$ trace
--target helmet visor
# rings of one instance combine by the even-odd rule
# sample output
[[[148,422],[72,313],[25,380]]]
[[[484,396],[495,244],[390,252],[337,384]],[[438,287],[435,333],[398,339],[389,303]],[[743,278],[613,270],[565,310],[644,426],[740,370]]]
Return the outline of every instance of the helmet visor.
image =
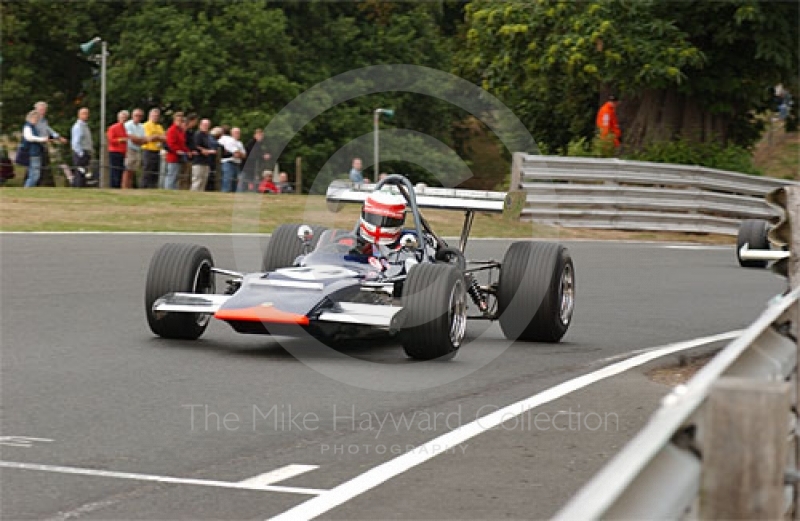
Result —
[[[391,228],[398,227],[402,227],[404,223],[404,219],[379,215],[365,212],[362,212],[362,219],[366,222],[374,226]]]

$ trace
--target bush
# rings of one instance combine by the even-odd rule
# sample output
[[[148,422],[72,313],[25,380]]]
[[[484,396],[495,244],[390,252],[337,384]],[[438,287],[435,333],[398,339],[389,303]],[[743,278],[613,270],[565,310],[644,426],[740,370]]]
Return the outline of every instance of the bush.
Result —
[[[569,142],[567,146],[566,155],[572,157],[586,157],[605,158],[614,157],[616,154],[616,148],[614,145],[613,136],[609,139],[604,139],[597,135],[590,142],[584,137],[577,138]]]
[[[627,154],[624,159],[665,163],[695,165],[724,170],[744,173],[754,175],[762,175],[761,171],[754,166],[751,153],[746,149],[742,147],[731,145],[724,146],[717,143],[699,143],[681,139],[673,141],[651,143],[640,151]]]

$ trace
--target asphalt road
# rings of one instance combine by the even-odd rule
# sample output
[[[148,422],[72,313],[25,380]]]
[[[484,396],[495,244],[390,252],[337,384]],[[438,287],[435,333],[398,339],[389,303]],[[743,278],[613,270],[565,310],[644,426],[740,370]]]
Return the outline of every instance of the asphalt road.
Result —
[[[277,515],[311,498],[307,489],[331,489],[408,450],[499,408],[601,367],[610,356],[747,327],[785,283],[767,271],[740,269],[730,248],[669,248],[655,244],[568,243],[577,267],[577,304],[573,325],[560,345],[507,343],[497,326],[471,325],[469,342],[451,363],[418,364],[406,360],[399,345],[391,341],[360,343],[339,347],[336,353],[303,356],[303,341],[236,335],[226,324],[214,322],[199,342],[169,341],[153,337],[145,322],[143,304],[144,279],[151,254],[163,242],[195,242],[209,246],[218,266],[255,270],[257,261],[243,253],[245,240],[256,250],[258,240],[215,236],[191,237],[128,235],[0,235],[0,364],[2,411],[0,461],[47,467],[0,468],[0,519],[263,519]],[[633,370],[541,406],[536,426],[511,422],[476,437],[323,514],[322,518],[472,519],[545,518],[553,514],[642,424],[667,390]],[[274,482],[276,489],[249,489],[238,482],[279,469],[295,476]],[[472,240],[469,253],[472,258],[501,257],[509,242]],[[575,429],[554,417],[564,411],[603,418],[601,429],[580,422]]]

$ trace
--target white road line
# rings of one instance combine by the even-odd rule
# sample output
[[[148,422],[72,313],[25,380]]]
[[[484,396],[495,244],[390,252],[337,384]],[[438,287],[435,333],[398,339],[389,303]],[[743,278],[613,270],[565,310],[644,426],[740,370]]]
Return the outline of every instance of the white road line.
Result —
[[[316,469],[320,466],[316,465],[305,465],[293,464],[240,481],[239,484],[260,487],[268,486]]]
[[[555,400],[592,384],[649,362],[663,356],[707,344],[731,339],[739,333],[734,331],[673,344],[666,345],[568,381],[482,417],[434,439],[404,454],[375,467],[362,474],[315,497],[271,519],[271,521],[296,521],[312,519],[325,513],[395,477],[441,454],[453,449],[460,444],[532,409]]]
[[[311,495],[318,495],[328,491],[320,489],[316,489],[254,484],[210,480],[179,478],[164,476],[108,471],[92,469],[47,465],[25,463],[4,461],[0,461],[0,467],[7,468],[51,472],[55,473],[85,475],[89,476],[148,481],[184,485],[195,485],[234,489],[288,493]]]
[[[68,521],[82,516],[114,505],[118,503],[118,500],[106,500],[104,501],[99,501],[86,504],[67,512],[60,512],[52,517],[44,519],[44,521]]]
[[[640,349],[629,352],[616,355],[593,362],[591,365],[600,366],[627,359],[639,354],[651,352],[662,348],[660,347],[656,347],[654,348],[648,348]],[[736,330],[718,335],[721,337],[719,341],[731,340],[740,336],[744,330]],[[714,342],[708,342],[709,344]]]
[[[36,442],[41,442],[48,443],[53,441],[52,439],[40,438],[21,436],[0,436],[0,445],[19,447],[29,448]]]
[[[586,238],[536,237],[524,236],[522,237],[471,237],[470,241],[503,242],[509,242],[530,240],[541,241],[555,241],[563,243],[587,243],[610,244],[647,245],[662,247],[684,249],[729,249],[731,246],[709,246],[686,243],[670,243],[665,241],[626,239],[610,239],[606,240]],[[262,238],[271,237],[271,233],[225,232],[175,232],[153,231],[93,231],[89,230],[77,231],[6,231],[0,230],[0,235],[106,235],[181,236],[235,237],[257,237]],[[446,241],[457,241],[460,237],[452,236],[443,236]]]

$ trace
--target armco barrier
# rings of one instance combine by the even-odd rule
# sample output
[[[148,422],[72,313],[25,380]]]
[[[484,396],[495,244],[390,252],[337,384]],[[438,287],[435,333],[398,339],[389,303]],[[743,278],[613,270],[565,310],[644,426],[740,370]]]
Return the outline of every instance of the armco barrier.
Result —
[[[776,519],[785,517],[793,507],[791,487],[783,484],[784,472],[794,468],[796,411],[797,397],[792,391],[797,360],[796,333],[799,289],[775,298],[759,318],[715,357],[685,385],[677,388],[663,400],[663,404],[646,425],[554,518],[562,521],[610,519],[662,519],[701,518]],[[751,441],[740,435],[742,430],[756,435]],[[750,407],[742,406],[742,397],[749,402]],[[748,503],[743,508],[737,502]]]
[[[742,219],[773,219],[777,214],[763,199],[770,190],[796,183],[790,181],[768,178],[687,165],[676,165],[623,160],[529,155],[516,153],[512,168],[512,186],[526,192],[526,203],[521,215],[523,219],[570,227],[736,234]]]
[[[556,520],[637,519],[769,519],[800,518],[800,447],[797,428],[800,387],[798,376],[798,351],[800,344],[800,226],[800,187],[796,184],[773,191],[767,196],[781,216],[779,222],[768,234],[773,244],[790,246],[774,270],[787,276],[791,291],[774,298],[760,317],[695,375],[685,386],[679,386],[669,395],[647,424],[556,516]],[[764,255],[776,252],[763,250]]]

